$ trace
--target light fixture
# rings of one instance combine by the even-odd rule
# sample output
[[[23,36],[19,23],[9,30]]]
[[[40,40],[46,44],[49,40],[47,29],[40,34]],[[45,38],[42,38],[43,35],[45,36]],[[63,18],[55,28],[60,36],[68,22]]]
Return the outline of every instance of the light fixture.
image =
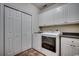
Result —
[[[55,8],[57,9],[57,11],[61,11],[61,7]]]

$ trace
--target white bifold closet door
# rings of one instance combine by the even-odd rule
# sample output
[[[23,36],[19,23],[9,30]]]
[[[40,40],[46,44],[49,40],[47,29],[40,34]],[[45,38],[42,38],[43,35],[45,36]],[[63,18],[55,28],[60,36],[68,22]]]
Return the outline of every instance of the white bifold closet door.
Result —
[[[3,6],[0,2],[0,56],[3,56],[3,51],[4,53],[3,49],[4,51],[3,46]]]
[[[15,10],[7,7],[5,7],[5,55],[14,55],[20,52],[21,52],[21,12]]]
[[[31,38],[32,40],[32,35],[31,28],[32,30],[31,25],[31,16],[27,14],[23,13],[22,14],[22,51],[26,50],[30,48],[31,48],[32,42]]]

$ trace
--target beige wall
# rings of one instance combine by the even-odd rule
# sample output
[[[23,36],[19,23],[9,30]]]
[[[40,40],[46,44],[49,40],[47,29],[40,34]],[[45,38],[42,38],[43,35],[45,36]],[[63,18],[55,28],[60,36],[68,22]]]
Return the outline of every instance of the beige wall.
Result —
[[[75,32],[79,33],[79,24],[74,24],[76,25],[62,25],[52,26],[42,27],[40,28],[42,32],[43,30],[44,32],[47,31],[56,31],[56,29],[57,29],[62,32]]]

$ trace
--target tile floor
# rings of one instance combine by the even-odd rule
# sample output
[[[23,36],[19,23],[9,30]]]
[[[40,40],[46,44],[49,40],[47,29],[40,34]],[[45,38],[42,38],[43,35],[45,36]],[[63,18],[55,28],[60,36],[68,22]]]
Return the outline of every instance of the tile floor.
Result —
[[[34,49],[30,49],[28,50],[27,50],[15,56],[46,56],[44,54]]]

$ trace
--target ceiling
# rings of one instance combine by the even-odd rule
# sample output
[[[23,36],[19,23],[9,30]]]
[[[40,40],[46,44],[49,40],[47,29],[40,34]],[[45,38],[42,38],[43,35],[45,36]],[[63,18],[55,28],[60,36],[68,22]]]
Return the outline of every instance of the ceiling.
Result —
[[[33,3],[33,5],[34,5],[41,10],[50,6],[56,4],[54,3]]]

